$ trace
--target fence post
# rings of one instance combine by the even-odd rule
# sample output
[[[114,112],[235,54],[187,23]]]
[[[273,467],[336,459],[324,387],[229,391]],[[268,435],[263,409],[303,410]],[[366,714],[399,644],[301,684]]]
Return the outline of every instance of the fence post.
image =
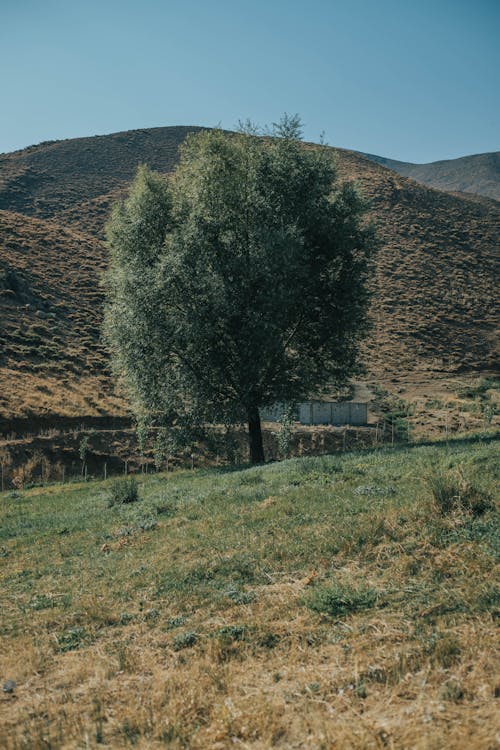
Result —
[[[4,464],[2,460],[1,465],[1,490],[3,493],[4,489]]]
[[[104,480],[108,479],[107,478],[107,464],[105,461],[104,466]]]

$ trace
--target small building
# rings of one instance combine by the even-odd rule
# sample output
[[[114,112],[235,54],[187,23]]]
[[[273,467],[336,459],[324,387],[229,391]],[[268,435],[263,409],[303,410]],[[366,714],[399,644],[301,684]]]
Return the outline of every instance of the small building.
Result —
[[[301,424],[308,425],[334,425],[338,426],[345,425],[359,426],[367,424],[368,414],[367,403],[355,402],[348,401],[344,402],[331,402],[309,401],[300,404],[299,409],[298,420]]]
[[[330,425],[341,426],[345,425],[360,426],[367,424],[368,416],[368,407],[367,403],[347,401],[343,402],[326,402],[311,400],[299,404],[292,418],[304,425]],[[285,404],[277,404],[261,411],[261,420],[277,422],[287,409]]]

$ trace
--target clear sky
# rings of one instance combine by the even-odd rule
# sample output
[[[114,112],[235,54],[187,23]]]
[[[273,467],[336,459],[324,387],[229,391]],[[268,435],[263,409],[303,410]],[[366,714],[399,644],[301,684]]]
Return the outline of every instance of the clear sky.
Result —
[[[307,140],[317,141],[323,130],[329,144],[408,161],[424,162],[499,149],[500,77],[500,0],[244,0],[0,0],[0,153],[42,141],[108,133],[128,129],[180,124],[231,127],[246,117],[262,125],[276,121],[284,111],[301,114]]]

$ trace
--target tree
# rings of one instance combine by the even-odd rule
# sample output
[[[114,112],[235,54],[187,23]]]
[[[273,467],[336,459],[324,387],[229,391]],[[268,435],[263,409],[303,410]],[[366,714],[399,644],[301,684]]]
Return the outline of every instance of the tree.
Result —
[[[300,142],[300,119],[285,116],[268,137],[257,137],[251,127],[242,132],[203,131],[188,137],[181,149],[180,162],[170,179],[140,167],[126,203],[116,206],[107,227],[107,239],[111,254],[105,314],[105,335],[111,347],[115,369],[126,384],[137,412],[155,417],[157,424],[190,426],[247,421],[251,462],[264,461],[259,409],[277,402],[296,401],[309,396],[327,383],[342,383],[354,373],[359,340],[366,330],[370,257],[375,244],[373,229],[363,220],[364,204],[352,183],[336,186],[334,164],[330,148],[308,146]]]

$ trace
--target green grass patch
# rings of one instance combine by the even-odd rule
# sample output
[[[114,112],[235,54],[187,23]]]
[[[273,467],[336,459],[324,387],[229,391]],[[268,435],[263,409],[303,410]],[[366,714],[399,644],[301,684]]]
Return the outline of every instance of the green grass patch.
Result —
[[[374,589],[362,587],[356,588],[345,585],[334,584],[330,586],[325,586],[319,587],[310,594],[305,601],[308,607],[315,612],[333,617],[343,617],[353,612],[366,609],[370,609],[374,607],[379,599],[379,593]]]
[[[93,623],[90,616],[75,618],[87,595],[106,602],[110,621],[118,621],[122,612],[139,612],[138,601],[148,600],[143,606],[158,612],[157,623],[163,628],[167,619],[196,612],[222,612],[234,606],[256,607],[265,600],[267,587],[318,572],[318,584],[312,590],[310,608],[336,616],[367,610],[380,603],[375,590],[390,591],[389,606],[408,607],[413,600],[403,593],[412,580],[418,581],[418,602],[422,609],[449,598],[450,571],[434,568],[420,549],[456,548],[457,557],[473,543],[477,576],[488,575],[498,548],[498,527],[494,501],[497,480],[496,441],[450,443],[389,449],[307,459],[301,458],[239,471],[201,470],[137,477],[137,489],[142,502],[107,505],[113,480],[33,488],[18,496],[2,493],[0,507],[0,546],[2,557],[2,594],[6,603],[3,629],[17,627],[21,612],[32,612],[23,626],[28,631],[60,631],[59,622],[48,620],[52,612],[60,613],[68,628]],[[487,501],[477,514],[462,498],[451,520],[436,509],[435,488],[422,481],[422,477],[456,475],[459,471],[470,492]],[[327,587],[333,568],[355,562],[360,571],[350,588]],[[372,567],[373,591],[359,585]],[[450,580],[473,586],[463,572]]]

